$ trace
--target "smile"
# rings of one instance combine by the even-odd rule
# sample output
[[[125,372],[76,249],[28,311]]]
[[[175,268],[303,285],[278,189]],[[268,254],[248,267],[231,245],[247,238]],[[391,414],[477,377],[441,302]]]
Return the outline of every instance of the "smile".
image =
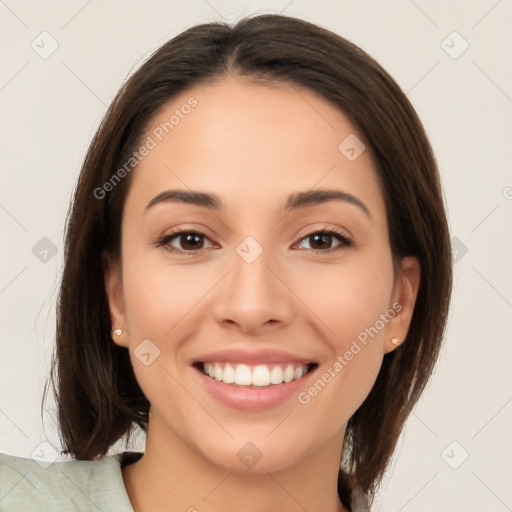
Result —
[[[286,383],[300,379],[317,365],[313,363],[307,364],[287,363],[271,364],[259,364],[255,365],[223,362],[206,362],[197,364],[198,369],[211,378],[226,384],[231,384],[248,387],[264,387]]]

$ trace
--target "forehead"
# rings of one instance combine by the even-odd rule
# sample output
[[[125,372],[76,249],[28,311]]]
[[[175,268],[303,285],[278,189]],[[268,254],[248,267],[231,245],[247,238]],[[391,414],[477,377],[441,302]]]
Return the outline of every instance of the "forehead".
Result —
[[[384,209],[373,160],[368,146],[355,160],[346,157],[347,144],[359,152],[363,146],[364,137],[343,112],[315,93],[298,86],[272,82],[268,84],[254,83],[247,78],[227,77],[207,85],[198,86],[187,90],[162,107],[149,123],[143,139],[151,142],[151,149],[134,170],[128,200],[148,201],[163,190],[173,188],[215,191],[220,195],[228,194],[233,199],[243,197],[245,206],[261,204],[262,196],[271,201],[273,197],[288,195],[291,191],[333,187],[364,196],[373,210]]]

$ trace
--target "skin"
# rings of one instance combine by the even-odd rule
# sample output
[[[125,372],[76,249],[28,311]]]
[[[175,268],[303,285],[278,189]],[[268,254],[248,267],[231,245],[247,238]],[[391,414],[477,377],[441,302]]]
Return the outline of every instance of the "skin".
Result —
[[[349,161],[337,148],[349,134],[365,139],[344,114],[322,98],[305,89],[278,84],[258,85],[245,78],[228,76],[206,87],[194,87],[172,100],[150,123],[146,136],[193,95],[199,104],[145,157],[134,171],[122,216],[122,262],[109,263],[104,274],[113,327],[124,331],[114,342],[129,349],[136,377],[151,405],[145,453],[140,461],[124,468],[123,478],[135,512],[155,510],[244,511],[344,511],[337,495],[336,481],[347,420],[364,400],[375,382],[384,354],[396,348],[390,340],[395,336],[401,343],[408,331],[421,274],[416,258],[402,259],[403,273],[393,276],[385,205],[369,147],[354,161]],[[201,386],[189,361],[213,350],[228,348],[274,348],[318,361],[317,377],[327,370],[365,328],[371,326],[396,302],[403,307],[306,406],[299,403],[296,396],[267,411],[240,411],[221,404]],[[326,188],[347,191],[365,204],[371,217],[349,202],[333,201],[286,213],[283,202],[292,193]],[[143,213],[152,198],[167,189],[193,190],[217,194],[225,204],[223,212],[184,203],[161,203]],[[154,243],[173,229],[205,233],[196,244],[199,254],[178,254]],[[235,250],[246,236],[252,236],[264,250],[250,265]],[[353,241],[353,247],[344,248],[336,238],[318,244],[308,235],[324,231],[324,227],[338,229]],[[143,339],[150,339],[161,354],[147,367],[133,353]],[[243,466],[236,453],[249,441],[261,451],[261,460],[250,468]],[[192,247],[179,236],[167,245],[184,252]]]

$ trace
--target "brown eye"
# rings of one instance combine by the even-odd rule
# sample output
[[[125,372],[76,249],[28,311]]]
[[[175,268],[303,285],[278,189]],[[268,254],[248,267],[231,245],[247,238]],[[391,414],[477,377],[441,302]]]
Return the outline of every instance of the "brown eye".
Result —
[[[204,243],[201,235],[197,233],[187,233],[176,236],[177,240],[181,243],[181,248],[188,250],[192,250],[201,249]]]
[[[210,240],[203,233],[182,231],[166,235],[155,244],[159,247],[163,246],[170,251],[180,253],[195,254],[199,251],[205,248],[205,240]]]
[[[331,248],[332,240],[333,239],[332,235],[324,233],[317,234],[311,235],[308,237],[312,242],[312,249],[327,249]]]
[[[350,247],[354,244],[343,234],[333,230],[328,231],[323,231],[312,233],[303,238],[300,242],[309,241],[310,248],[306,247],[306,248],[315,252],[329,252]],[[337,241],[339,243],[333,247],[332,243]]]

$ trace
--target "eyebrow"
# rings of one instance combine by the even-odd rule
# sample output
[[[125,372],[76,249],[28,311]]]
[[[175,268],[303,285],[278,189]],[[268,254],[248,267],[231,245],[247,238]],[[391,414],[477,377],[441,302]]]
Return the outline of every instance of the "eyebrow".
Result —
[[[370,212],[363,202],[353,195],[343,191],[332,189],[324,189],[322,190],[314,190],[303,192],[298,192],[290,195],[287,200],[285,206],[285,210],[295,210],[325,203],[331,201],[342,201],[356,206],[364,212],[367,216],[371,218]],[[218,211],[222,210],[224,207],[222,200],[214,194],[188,190],[166,190],[154,197],[148,204],[145,209],[145,213],[154,206],[161,203],[178,202],[190,204]]]

